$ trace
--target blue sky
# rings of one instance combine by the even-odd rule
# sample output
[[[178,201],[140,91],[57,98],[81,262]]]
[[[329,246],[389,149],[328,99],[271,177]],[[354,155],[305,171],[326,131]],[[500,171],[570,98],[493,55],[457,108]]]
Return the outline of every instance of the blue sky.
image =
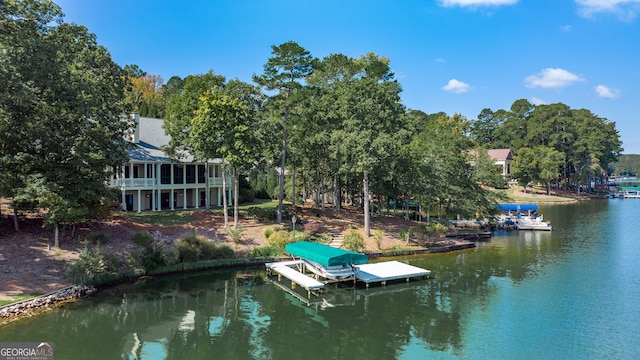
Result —
[[[403,87],[402,100],[406,107],[432,113],[443,111],[450,115],[459,113],[474,120],[483,108],[508,109],[515,100],[524,98],[536,104],[564,103],[574,109],[587,108],[597,115],[615,122],[627,154],[640,154],[640,29],[640,0],[325,0],[321,1],[289,0],[180,1],[172,0],[55,0],[66,15],[65,20],[86,26],[111,53],[114,60],[120,65],[135,64],[148,73],[160,75],[166,80],[175,75],[182,77],[209,71],[251,83],[251,75],[261,73],[273,46],[293,39],[319,59],[336,52],[355,57],[372,52],[390,59],[392,68]]]

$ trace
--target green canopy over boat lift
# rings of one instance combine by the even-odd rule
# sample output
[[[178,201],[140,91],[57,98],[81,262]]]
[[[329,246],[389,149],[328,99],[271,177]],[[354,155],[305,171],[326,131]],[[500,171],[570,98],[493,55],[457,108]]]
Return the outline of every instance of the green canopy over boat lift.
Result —
[[[327,245],[304,241],[287,244],[284,250],[291,255],[315,262],[325,267],[357,265],[368,263],[368,256],[360,253],[354,252],[332,247]]]

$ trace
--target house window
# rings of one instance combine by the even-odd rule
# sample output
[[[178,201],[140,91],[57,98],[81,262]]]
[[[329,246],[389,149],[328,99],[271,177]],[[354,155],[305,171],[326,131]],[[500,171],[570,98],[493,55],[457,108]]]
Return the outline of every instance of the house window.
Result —
[[[174,184],[183,184],[183,172],[184,170],[182,166],[174,165]]]
[[[170,184],[171,182],[171,165],[167,164],[163,164],[162,166],[161,164],[161,184]]]
[[[153,164],[147,164],[147,178],[154,178],[153,174],[153,170],[154,168]]]
[[[200,183],[202,184],[206,182],[205,175],[206,170],[205,165],[198,165],[198,183]]]
[[[133,178],[139,178],[139,171],[138,171],[139,169],[137,165],[133,167]]]
[[[194,165],[186,165],[186,183],[188,184],[192,184],[196,182],[196,166]]]
[[[124,178],[130,178],[130,167],[127,165],[125,165],[124,168]]]

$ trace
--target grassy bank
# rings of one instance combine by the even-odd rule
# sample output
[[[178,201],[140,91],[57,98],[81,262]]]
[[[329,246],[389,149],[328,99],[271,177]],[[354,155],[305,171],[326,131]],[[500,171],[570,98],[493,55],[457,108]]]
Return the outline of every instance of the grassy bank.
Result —
[[[578,199],[584,198],[584,196],[578,196],[574,194],[566,192],[561,193],[556,196],[552,190],[551,195],[546,195],[546,190],[542,187],[531,187],[527,188],[527,192],[525,194],[522,187],[514,187],[506,189],[496,189],[495,191],[503,195],[512,202],[527,203],[564,203],[576,201]]]

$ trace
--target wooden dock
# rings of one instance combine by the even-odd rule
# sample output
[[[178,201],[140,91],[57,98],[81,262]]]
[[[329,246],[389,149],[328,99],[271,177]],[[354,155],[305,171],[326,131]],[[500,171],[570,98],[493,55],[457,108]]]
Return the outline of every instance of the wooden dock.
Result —
[[[367,288],[372,283],[380,283],[384,286],[388,281],[404,279],[408,282],[411,278],[428,276],[432,271],[396,261],[381,262],[369,264],[353,265],[353,269],[355,277],[350,279],[355,281],[359,280],[365,283]],[[303,260],[292,260],[290,261],[275,262],[265,264],[269,273],[277,273],[279,282],[283,276],[290,280],[292,289],[298,285],[307,290],[307,295],[310,298],[312,292],[324,289],[325,283],[319,281],[304,273],[309,264]]]
[[[293,268],[295,266],[303,266],[303,260],[293,260],[291,261],[285,261],[265,264],[268,270],[276,272],[278,275],[278,281],[283,276],[292,281],[291,288],[295,288],[296,284],[302,286],[305,290],[306,288],[309,298],[312,291],[320,290],[324,288],[325,284]]]
[[[396,261],[387,261],[378,263],[355,265],[355,271],[356,279],[365,282],[366,286],[368,287],[370,283],[380,283],[385,286],[387,281],[402,279],[406,279],[407,282],[414,277],[428,276],[431,272],[431,271]]]

